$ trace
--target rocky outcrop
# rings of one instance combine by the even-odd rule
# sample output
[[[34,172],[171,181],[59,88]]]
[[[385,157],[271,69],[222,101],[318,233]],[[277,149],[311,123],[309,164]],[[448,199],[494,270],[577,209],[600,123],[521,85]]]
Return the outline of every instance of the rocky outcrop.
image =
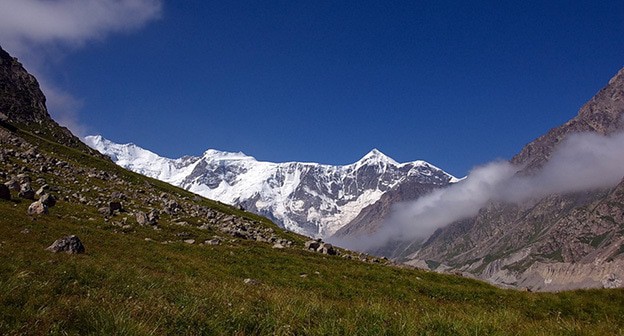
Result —
[[[18,126],[24,129],[51,140],[96,156],[105,157],[85,145],[66,128],[62,127],[51,118],[46,107],[46,99],[35,77],[28,73],[21,63],[0,47],[0,126],[11,131],[16,131]]]

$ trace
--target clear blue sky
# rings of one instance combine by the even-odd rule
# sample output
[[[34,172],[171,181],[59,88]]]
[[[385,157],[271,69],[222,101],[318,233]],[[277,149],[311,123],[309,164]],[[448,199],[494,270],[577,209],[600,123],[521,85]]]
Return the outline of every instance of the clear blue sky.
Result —
[[[44,71],[52,82],[82,102],[78,118],[92,132],[118,142],[132,142],[168,157],[200,154],[207,148],[244,152],[263,161],[311,161],[342,165],[356,160],[375,147],[398,161],[425,160],[461,177],[473,167],[498,158],[508,159],[531,140],[574,116],[583,103],[593,96],[624,64],[624,1],[467,1],[460,5],[455,1],[217,1],[184,0],[163,2],[159,17],[128,33],[116,33],[72,47]]]

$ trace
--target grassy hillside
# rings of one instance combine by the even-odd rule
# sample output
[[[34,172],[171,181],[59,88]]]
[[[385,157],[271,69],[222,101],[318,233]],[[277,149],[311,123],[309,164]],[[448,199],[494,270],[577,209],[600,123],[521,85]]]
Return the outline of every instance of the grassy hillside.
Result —
[[[69,335],[105,334],[246,335],[483,335],[490,334],[511,335],[615,335],[624,333],[624,290],[596,290],[559,293],[532,293],[499,289],[472,279],[401,268],[305,251],[303,247],[304,238],[281,230],[267,220],[222,204],[200,198],[181,189],[123,170],[110,162],[21,131],[14,135],[2,130],[0,142],[3,153],[0,168],[7,181],[18,173],[29,174],[35,191],[45,180],[59,200],[47,215],[30,216],[26,213],[31,200],[20,199],[14,190],[11,201],[0,201],[0,335],[38,334]],[[269,232],[278,239],[292,241],[292,248],[274,249],[272,243],[234,237],[222,231],[225,215],[240,218],[261,232]],[[162,198],[177,201],[185,211],[175,214],[161,213],[157,228],[139,225],[132,213],[162,207]],[[55,239],[71,234],[79,236],[87,249],[82,255],[56,254],[45,250]],[[97,210],[113,192],[122,192],[127,198],[121,201],[127,210],[106,218]],[[209,208],[220,214],[215,224],[190,209]],[[198,245],[216,236],[221,240],[221,245]],[[43,170],[42,163],[63,162]],[[27,143],[38,146],[34,151]],[[183,240],[194,239],[193,245]],[[30,156],[21,155],[30,150]]]

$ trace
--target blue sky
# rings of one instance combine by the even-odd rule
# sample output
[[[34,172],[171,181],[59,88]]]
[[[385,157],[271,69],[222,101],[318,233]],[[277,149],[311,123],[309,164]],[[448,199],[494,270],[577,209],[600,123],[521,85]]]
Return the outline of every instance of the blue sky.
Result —
[[[63,109],[72,110],[71,121],[86,134],[98,133],[116,142],[132,142],[168,157],[200,154],[207,148],[244,152],[263,161],[311,161],[334,164],[352,163],[375,147],[398,161],[425,160],[461,177],[473,167],[498,158],[508,159],[534,138],[571,118],[624,64],[624,1],[566,1],[482,2],[408,1],[194,1],[120,0],[129,7],[122,11],[86,8],[79,18],[97,15],[109,17],[124,16],[117,21],[105,20],[91,31],[80,25],[48,38],[20,32],[31,28],[2,26],[0,13],[0,43],[43,77],[47,90],[61,93],[52,98],[52,115],[65,115]],[[40,22],[38,10],[20,8],[24,22]],[[39,5],[35,0],[7,0],[4,6]],[[74,4],[69,0],[55,0],[64,13]],[[83,35],[66,33],[71,29],[86,30]]]

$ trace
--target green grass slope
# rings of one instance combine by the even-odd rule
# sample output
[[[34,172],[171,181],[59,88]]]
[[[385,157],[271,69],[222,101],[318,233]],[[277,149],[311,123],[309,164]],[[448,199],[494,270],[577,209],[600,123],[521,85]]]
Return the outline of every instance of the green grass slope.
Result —
[[[28,200],[19,199],[14,191],[10,201],[0,201],[0,335],[42,334],[65,335],[424,335],[624,335],[624,290],[594,290],[557,293],[533,293],[499,289],[479,281],[454,276],[365,262],[311,252],[303,250],[304,238],[281,230],[267,220],[216,202],[197,197],[181,189],[124,170],[110,162],[22,131],[12,134],[4,131],[3,148],[19,154],[25,147],[7,140],[16,136],[37,147],[37,153],[68,163],[76,172],[94,171],[105,172],[114,179],[103,180],[84,174],[58,174],[57,168],[42,171],[35,162],[24,161],[17,155],[5,155],[0,168],[9,177],[21,166],[34,181],[41,179],[58,190],[59,201],[47,215],[27,216]],[[90,198],[121,190],[130,196],[123,204],[129,208],[149,210],[149,195],[165,193],[189,205],[205,206],[226,214],[244,218],[294,243],[292,248],[274,249],[270,243],[234,238],[211,226],[200,228],[204,218],[185,215],[183,226],[175,216],[161,215],[158,229],[138,225],[130,213],[120,213],[105,220],[96,207],[78,202],[68,195],[79,192]],[[56,254],[45,250],[55,239],[71,234],[79,236],[87,249],[82,255]],[[224,243],[215,246],[184,243],[180,232],[200,242],[217,235]]]

